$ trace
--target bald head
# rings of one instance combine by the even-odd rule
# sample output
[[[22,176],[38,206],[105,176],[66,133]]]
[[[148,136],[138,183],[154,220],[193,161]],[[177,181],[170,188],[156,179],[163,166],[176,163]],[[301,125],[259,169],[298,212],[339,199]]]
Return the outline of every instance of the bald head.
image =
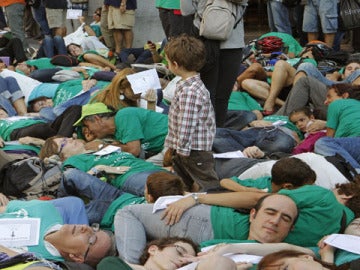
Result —
[[[249,240],[255,240],[264,243],[278,243],[283,241],[293,227],[298,215],[298,210],[294,201],[288,196],[277,194],[273,194],[261,198],[255,208],[250,211],[250,223]]]

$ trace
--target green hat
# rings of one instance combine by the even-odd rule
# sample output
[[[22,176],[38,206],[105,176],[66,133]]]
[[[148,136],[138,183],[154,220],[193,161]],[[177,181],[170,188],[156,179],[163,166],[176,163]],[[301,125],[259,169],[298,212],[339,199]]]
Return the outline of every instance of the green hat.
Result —
[[[82,107],[82,113],[80,118],[75,122],[73,126],[79,126],[84,118],[88,116],[93,115],[107,113],[114,112],[108,108],[105,104],[101,103],[90,103],[92,104],[87,104],[83,106]]]

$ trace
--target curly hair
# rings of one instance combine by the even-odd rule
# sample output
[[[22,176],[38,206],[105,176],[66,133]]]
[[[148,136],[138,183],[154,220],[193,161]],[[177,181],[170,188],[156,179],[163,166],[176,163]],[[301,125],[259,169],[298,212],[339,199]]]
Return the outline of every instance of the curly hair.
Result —
[[[353,182],[346,183],[340,184],[336,184],[336,188],[338,189],[338,193],[341,195],[343,194],[347,196],[353,196],[344,204],[353,211],[355,215],[355,217],[360,217],[360,175],[356,175],[354,178]]]

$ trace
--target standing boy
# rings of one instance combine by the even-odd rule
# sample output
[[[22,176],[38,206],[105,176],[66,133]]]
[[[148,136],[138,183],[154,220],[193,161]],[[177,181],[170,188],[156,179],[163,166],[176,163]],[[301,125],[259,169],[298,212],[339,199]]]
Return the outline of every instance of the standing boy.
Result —
[[[173,153],[172,159],[175,172],[183,179],[190,191],[206,191],[210,189],[215,189],[219,187],[219,181],[217,175],[214,170],[214,158],[211,150],[215,134],[215,116],[209,93],[202,81],[198,72],[203,66],[205,62],[205,48],[203,43],[199,40],[193,37],[182,35],[169,41],[165,48],[165,53],[170,71],[182,78],[177,84],[175,94],[170,107],[169,116],[168,134],[165,141],[165,146],[171,149]]]

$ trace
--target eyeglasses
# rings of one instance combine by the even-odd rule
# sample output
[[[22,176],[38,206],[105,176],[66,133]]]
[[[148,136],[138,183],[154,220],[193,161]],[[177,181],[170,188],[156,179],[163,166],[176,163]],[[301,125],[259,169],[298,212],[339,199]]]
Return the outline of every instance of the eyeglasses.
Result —
[[[93,223],[91,226],[91,228],[93,232],[93,234],[89,237],[87,250],[86,251],[84,254],[84,260],[85,262],[88,255],[91,245],[92,246],[96,243],[97,239],[96,232],[98,232],[100,229],[100,225],[97,223]]]
[[[67,143],[67,138],[63,138],[63,140],[62,140],[60,145],[60,149],[58,153],[58,155],[60,155],[63,149]]]

